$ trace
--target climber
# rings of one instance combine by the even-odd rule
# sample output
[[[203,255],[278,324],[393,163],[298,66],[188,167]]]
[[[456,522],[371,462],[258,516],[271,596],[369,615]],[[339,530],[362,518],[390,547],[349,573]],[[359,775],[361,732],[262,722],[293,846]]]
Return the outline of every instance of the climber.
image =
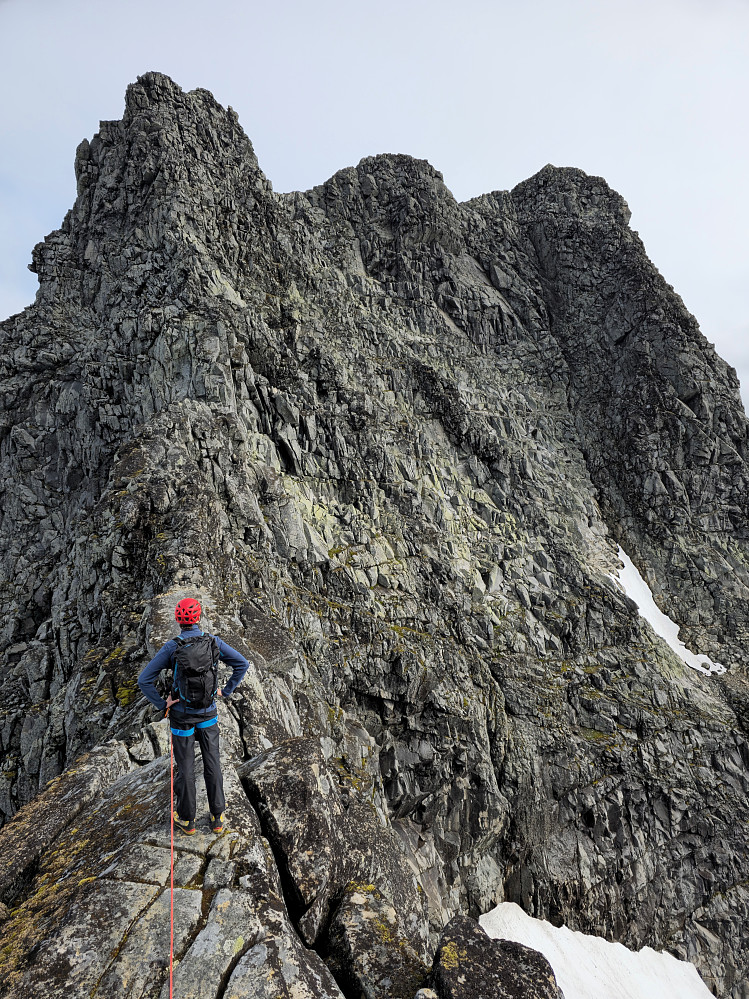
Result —
[[[229,697],[243,678],[249,666],[247,659],[217,636],[205,635],[198,626],[202,608],[197,600],[188,598],[178,601],[175,610],[175,619],[181,626],[181,635],[165,643],[139,675],[138,684],[145,697],[159,710],[161,718],[169,714],[174,755],[178,770],[175,787],[174,823],[180,831],[187,835],[195,834],[196,798],[194,767],[194,741],[196,734],[201,751],[212,833],[223,832],[225,800],[220,762],[218,716],[215,697]],[[154,682],[164,668],[172,671],[172,687],[166,701],[159,695]],[[218,659],[232,667],[232,675],[222,689],[218,687],[217,670]]]

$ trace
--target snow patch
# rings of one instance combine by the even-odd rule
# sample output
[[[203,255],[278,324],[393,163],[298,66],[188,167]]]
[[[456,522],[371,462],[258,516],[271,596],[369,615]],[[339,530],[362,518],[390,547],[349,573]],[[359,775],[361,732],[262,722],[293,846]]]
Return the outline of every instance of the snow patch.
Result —
[[[516,903],[502,903],[490,912],[480,917],[480,924],[489,936],[519,942],[544,954],[554,970],[557,982],[567,999],[692,999],[712,999],[712,995],[703,982],[693,965],[647,947],[635,952],[618,943],[612,943],[598,937],[571,930],[565,926],[555,927],[547,921],[536,919],[526,914]]]
[[[684,663],[691,668],[706,674],[714,673],[721,674],[727,671],[723,665],[714,662],[706,655],[692,653],[678,637],[679,626],[658,608],[648,585],[623,549],[619,547],[618,556],[624,567],[618,574],[608,576],[623,590],[625,594],[637,604],[640,614],[649,622],[656,634],[663,638]]]

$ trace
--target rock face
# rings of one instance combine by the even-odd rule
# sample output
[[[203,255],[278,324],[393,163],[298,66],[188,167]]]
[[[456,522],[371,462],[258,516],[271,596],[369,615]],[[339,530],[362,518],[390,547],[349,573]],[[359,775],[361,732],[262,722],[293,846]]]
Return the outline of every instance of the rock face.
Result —
[[[22,903],[15,908],[3,927],[3,995],[169,997],[170,906],[169,759],[163,756],[142,767],[133,767],[101,789],[96,801],[61,831],[51,852],[38,845],[34,880]],[[284,994],[315,999],[341,999],[341,993],[323,961],[312,951],[307,951],[288,918],[272,854],[231,764],[225,767],[225,787],[232,828],[219,837],[209,832],[205,794],[200,797],[197,835],[176,842],[174,870],[174,996],[180,999],[213,999],[218,995],[270,997]],[[5,895],[13,869],[13,845],[34,843],[38,816],[60,799],[54,787],[21,812],[5,831],[3,843],[10,848],[3,858],[0,887]],[[81,760],[78,773],[61,779],[69,793],[85,789],[100,760]],[[224,731],[231,730],[231,717],[222,712]],[[109,749],[110,770],[116,750]]]
[[[276,857],[291,911],[296,912],[298,930],[307,945],[318,945],[348,995],[364,995],[368,999],[411,998],[428,971],[426,960],[430,952],[427,899],[401,850],[399,837],[363,792],[367,774],[351,774],[347,767],[336,774],[326,762],[318,739],[290,740],[243,764],[239,770]]]
[[[243,913],[252,933],[215,974],[242,996],[259,967],[297,968],[309,994],[336,994],[325,959],[348,991],[386,988],[366,937],[377,918],[403,946],[404,968],[429,959],[446,922],[508,898],[534,914],[634,946],[648,944],[693,961],[718,996],[742,997],[749,974],[744,927],[749,916],[747,430],[735,373],[720,360],[644,253],[623,200],[600,179],[550,166],[514,189],[458,204],[430,164],[403,156],[370,157],[309,192],[275,195],[232,111],[153,72],[128,88],[125,113],[77,151],[78,198],[59,229],[33,250],[40,287],[35,305],[0,325],[0,424],[2,685],[0,810],[5,821],[42,792],[64,802],[60,821],[51,817],[36,854],[15,839],[20,868],[8,875],[6,903],[40,954],[34,988],[64,965],[88,987],[116,970],[78,945],[96,907],[76,881],[61,923],[34,909],[40,871],[67,878],[57,860],[69,826],[66,781],[87,751],[88,800],[118,816],[126,781],[146,797],[168,749],[163,728],[150,723],[134,682],[139,669],[172,630],[172,608],[181,593],[196,594],[205,606],[205,626],[251,656],[253,668],[227,710],[227,765],[242,764],[240,860],[217,855],[196,923],[189,879],[182,885],[187,947],[198,950]],[[691,646],[730,667],[724,679],[690,672],[654,634],[610,578],[620,542]],[[107,904],[113,919],[95,953],[105,954],[127,919],[164,903],[156,837],[144,838],[153,870]],[[316,773],[307,827],[284,796],[297,777],[294,767]],[[3,955],[4,976],[22,996],[31,972],[13,947]],[[259,902],[240,881],[262,867],[274,904]],[[86,854],[90,876],[107,883],[105,837]],[[357,827],[371,831],[371,848],[342,849]],[[155,995],[160,973],[139,970],[140,995]],[[287,854],[307,829],[310,858]],[[379,896],[360,904],[356,886],[372,884]],[[117,797],[101,790],[117,766]]]

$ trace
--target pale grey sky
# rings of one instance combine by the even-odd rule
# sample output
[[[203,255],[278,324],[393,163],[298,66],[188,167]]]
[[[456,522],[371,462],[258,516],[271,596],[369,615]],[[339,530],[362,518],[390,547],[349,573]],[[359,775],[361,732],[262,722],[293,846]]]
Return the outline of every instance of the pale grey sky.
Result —
[[[246,0],[7,0],[0,0],[0,82],[4,96],[0,117],[0,319],[33,302],[37,280],[26,268],[33,245],[58,226],[74,199],[73,158],[78,141],[95,133],[100,119],[121,118],[125,86],[150,68],[167,73],[184,88],[204,87],[235,109],[275,190],[306,189],[367,155],[399,151],[430,160],[460,201],[490,190],[510,188],[549,162],[601,175],[627,200],[650,257],[698,319],[705,335],[736,368],[749,399],[749,192],[749,130],[745,116],[749,91],[749,0],[431,0],[382,0],[376,5],[340,0]]]

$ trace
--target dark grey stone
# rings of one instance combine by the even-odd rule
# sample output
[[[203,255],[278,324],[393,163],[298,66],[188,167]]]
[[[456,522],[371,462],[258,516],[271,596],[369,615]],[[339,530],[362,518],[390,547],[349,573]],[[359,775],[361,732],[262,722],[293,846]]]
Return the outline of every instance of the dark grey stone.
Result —
[[[78,198],[63,222],[33,252],[38,300],[27,311],[0,324],[0,812],[14,859],[0,874],[8,906],[27,903],[38,867],[49,863],[76,815],[136,766],[146,773],[168,752],[166,726],[152,723],[134,678],[173,627],[178,594],[197,594],[205,606],[206,624],[253,660],[245,682],[221,716],[227,766],[303,737],[318,743],[337,790],[325,803],[307,865],[285,881],[294,924],[308,941],[319,939],[350,879],[343,863],[340,831],[359,826],[374,838],[350,851],[406,923],[401,930],[420,957],[456,912],[480,913],[507,896],[532,913],[636,947],[648,944],[693,961],[716,994],[739,999],[748,976],[744,928],[749,917],[749,663],[748,431],[735,377],[645,254],[627,207],[601,178],[549,166],[514,189],[458,204],[429,163],[398,154],[369,157],[307,193],[274,194],[235,115],[204,90],[189,93],[155,72],[129,87],[122,121],[105,123],[76,153]],[[704,677],[684,668],[610,580],[619,542],[646,575],[657,601],[681,625],[683,639],[729,668],[725,677]],[[240,863],[230,838],[210,839],[206,814],[199,817],[199,845],[185,850],[235,864],[231,884],[220,890],[281,897],[270,845],[249,808],[241,817],[242,835],[253,844]],[[407,865],[419,900],[402,908],[393,884],[407,884],[389,862]],[[79,760],[103,746],[117,747],[93,769]],[[63,795],[86,773],[81,808]],[[18,832],[36,814],[40,835],[25,842]],[[165,848],[158,827],[147,846]]]

